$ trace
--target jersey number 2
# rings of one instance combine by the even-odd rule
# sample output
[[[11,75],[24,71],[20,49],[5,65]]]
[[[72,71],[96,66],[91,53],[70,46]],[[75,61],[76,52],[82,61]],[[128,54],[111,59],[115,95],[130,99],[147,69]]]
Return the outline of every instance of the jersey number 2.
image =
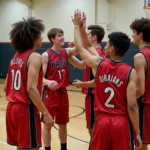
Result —
[[[21,74],[20,70],[17,70],[16,73],[14,69],[11,70],[12,74],[12,83],[13,87],[15,90],[19,90],[21,86]]]
[[[105,88],[104,92],[106,93],[110,92],[110,94],[105,103],[105,106],[109,108],[114,108],[114,105],[112,104],[110,104],[110,102],[113,98],[115,93],[114,94],[114,89],[110,87],[106,87],[108,88]]]

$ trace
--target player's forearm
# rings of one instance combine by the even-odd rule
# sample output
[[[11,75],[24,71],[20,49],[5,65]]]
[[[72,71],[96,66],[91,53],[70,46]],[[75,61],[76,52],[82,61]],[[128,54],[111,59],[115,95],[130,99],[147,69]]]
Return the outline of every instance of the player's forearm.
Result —
[[[81,70],[84,70],[85,69],[85,65],[79,63],[77,64],[72,64],[72,65]]]
[[[133,104],[132,106],[128,106],[128,111],[129,117],[132,123],[132,125],[136,133],[136,134],[140,134],[139,125],[139,113],[137,104]]]
[[[80,60],[74,56],[70,57],[69,58],[69,62],[74,66],[79,69],[85,69],[86,65],[83,61],[84,60]]]
[[[82,44],[82,38],[80,30],[80,26],[76,25],[74,27],[74,39],[76,46],[77,53],[78,52],[80,52],[83,47]]]
[[[80,31],[81,31],[82,40],[82,44],[85,49],[90,53],[93,55],[99,55],[96,50],[91,47],[93,47],[87,36],[86,31],[85,33],[85,29],[82,28]]]
[[[94,88],[95,86],[95,80],[93,80],[89,81],[83,82],[83,87],[88,87],[91,88],[89,87]]]
[[[74,39],[75,41],[78,54],[79,54],[85,63],[86,65],[90,65],[90,63],[88,62],[90,62],[88,57],[87,56],[86,52],[88,51],[82,46],[82,39],[80,31],[80,26],[74,26]]]
[[[87,49],[90,44],[89,40],[88,39],[87,35],[84,28],[81,28],[80,30],[82,38],[82,44],[85,49]]]
[[[39,93],[37,88],[36,87],[32,87],[28,89],[28,94],[31,100],[38,110],[43,114],[48,112],[42,101]]]

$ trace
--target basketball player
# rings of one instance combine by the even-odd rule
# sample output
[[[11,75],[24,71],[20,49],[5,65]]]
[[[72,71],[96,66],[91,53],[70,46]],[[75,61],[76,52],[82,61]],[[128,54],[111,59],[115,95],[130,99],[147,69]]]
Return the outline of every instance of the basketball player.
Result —
[[[43,60],[43,68],[45,77],[43,80],[44,84],[46,85],[43,93],[43,97],[44,103],[47,108],[55,121],[55,123],[57,123],[59,127],[59,137],[61,145],[61,150],[66,150],[67,148],[67,124],[69,121],[69,105],[68,96],[66,88],[69,84],[69,71],[68,64],[69,62],[73,64],[75,66],[81,69],[85,69],[85,64],[83,61],[79,61],[74,55],[76,54],[76,49],[74,48],[69,48],[63,49],[62,47],[64,44],[64,34],[62,29],[58,28],[52,28],[48,33],[48,38],[52,45],[52,47],[42,54]],[[44,124],[43,129],[43,140],[45,148],[45,150],[50,150],[51,148],[51,128],[48,129]]]
[[[79,54],[86,64],[95,70],[97,70],[95,81],[96,85],[95,90],[95,95],[94,110],[96,114],[96,121],[94,125],[93,136],[92,135],[91,148],[93,150],[111,150],[109,149],[116,150],[130,150],[134,149],[133,144],[132,145],[133,139],[131,138],[130,123],[128,117],[128,115],[130,119],[135,132],[136,144],[136,149],[141,148],[141,141],[138,120],[139,122],[138,109],[136,99],[136,73],[134,69],[127,65],[122,62],[123,56],[128,49],[130,45],[130,40],[127,35],[121,32],[114,32],[108,35],[109,40],[106,45],[105,50],[106,57],[110,58],[101,60],[100,56],[95,53],[95,50],[90,43],[86,46],[92,51],[93,48],[93,55],[86,49],[82,46],[82,39],[80,29],[83,23],[83,19],[81,17],[81,11],[77,10],[74,15],[74,25],[75,41],[77,45],[77,50]]]
[[[87,127],[89,131],[90,136],[92,135],[92,131],[95,119],[94,108],[94,92],[93,88],[88,88],[84,86],[87,82],[87,81],[95,79],[94,78],[93,72],[91,67],[86,66],[86,68],[84,72],[84,75],[83,82],[79,80],[76,80],[72,83],[78,87],[82,87],[82,93],[85,94],[86,94],[85,102],[85,106],[86,122]],[[104,53],[100,45],[105,33],[104,29],[101,26],[97,25],[89,25],[87,29],[87,36],[89,40],[92,44],[93,46],[101,57],[104,57]],[[84,28],[81,29],[81,31],[83,36],[83,38],[86,33]]]
[[[42,39],[41,34],[44,30],[44,26],[41,19],[39,20],[31,17],[26,20],[17,22],[13,24],[13,28],[10,33],[11,45],[16,51],[16,53],[12,59],[9,66],[8,71],[6,85],[6,98],[8,101],[6,112],[6,121],[7,139],[7,143],[14,146],[17,146],[17,150],[31,149],[32,150],[39,150],[39,147],[41,147],[41,126],[39,110],[43,115],[44,120],[46,128],[50,128],[53,124],[53,120],[42,102],[41,97],[43,75],[42,68],[42,56],[35,52],[36,48],[40,48],[42,43]]]
[[[137,97],[143,97],[139,100],[138,100],[140,104],[140,123],[141,135],[143,143],[142,148],[141,150],[148,150],[148,144],[150,144],[150,101],[150,65],[149,67],[150,61],[150,20],[146,18],[140,18],[142,19],[138,19],[134,20],[130,26],[133,32],[133,37],[134,41],[133,42],[139,47],[140,51],[139,53],[134,56],[134,66],[137,73],[137,84],[139,88],[138,87]]]

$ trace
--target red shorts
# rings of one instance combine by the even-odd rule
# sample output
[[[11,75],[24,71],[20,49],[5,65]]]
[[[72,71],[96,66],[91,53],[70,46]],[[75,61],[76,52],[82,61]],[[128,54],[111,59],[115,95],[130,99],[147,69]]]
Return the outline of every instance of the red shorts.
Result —
[[[45,91],[43,97],[44,95],[44,104],[55,121],[55,123],[60,124],[65,124],[69,122],[69,105],[68,94],[66,89],[60,89],[56,91]]]
[[[134,149],[132,136],[131,132],[132,133],[129,122],[128,117],[122,116],[116,116],[104,115],[100,115],[102,116],[98,116],[94,125],[92,139],[90,147],[91,147],[91,150],[128,150],[132,150]]]
[[[7,106],[6,113],[6,123],[7,139],[7,143],[11,145],[17,146],[22,149],[26,149],[26,148],[30,149],[31,148],[36,148],[41,147],[41,127],[40,116],[39,112],[35,107],[33,104],[25,105],[27,104],[11,103],[9,102]]]
[[[92,94],[87,94],[85,100],[85,107],[86,121],[87,128],[92,129],[95,121],[94,105],[94,95]]]
[[[139,107],[140,111],[139,109],[140,117],[140,127],[142,140],[144,144],[150,144],[150,104],[143,104],[141,103]]]

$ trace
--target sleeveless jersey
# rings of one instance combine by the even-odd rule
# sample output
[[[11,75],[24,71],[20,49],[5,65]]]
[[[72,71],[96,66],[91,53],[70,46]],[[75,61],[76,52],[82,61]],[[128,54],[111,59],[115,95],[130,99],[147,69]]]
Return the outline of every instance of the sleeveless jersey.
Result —
[[[89,67],[87,65],[84,72],[83,81],[89,81],[94,79],[93,72],[92,74],[92,69]],[[91,88],[83,87],[82,89],[82,93],[85,94],[93,94],[93,88]],[[96,50],[102,58],[103,56],[104,58],[105,54],[104,51],[102,49],[98,48],[96,48]]]
[[[47,52],[49,56],[49,61],[46,74],[46,78],[49,80],[54,80],[59,84],[59,88],[66,88],[69,84],[69,78],[68,57],[67,52],[63,49],[58,53],[51,49],[49,49],[45,52]]]
[[[18,103],[30,104],[31,103],[31,99],[30,101],[27,91],[27,79],[28,81],[27,63],[29,55],[34,51],[32,50],[28,50],[24,52],[17,52],[12,59],[9,66],[8,71],[7,77],[6,90],[6,98],[9,102]],[[38,89],[41,95],[42,90],[43,72],[41,69],[39,76],[38,85]]]
[[[132,69],[130,66],[123,63],[116,62],[110,59],[104,59],[99,65],[96,76],[95,80],[96,84],[95,93],[95,100],[94,109],[96,113],[96,116],[102,113],[106,113],[110,114],[122,115],[128,114],[127,108],[127,104],[126,91],[130,73]]]
[[[145,92],[143,98],[143,103],[148,104],[150,104],[150,47],[146,46],[144,47],[140,50],[140,54],[141,52],[144,56],[146,60],[147,64],[147,66],[145,74],[146,74],[145,79]]]

